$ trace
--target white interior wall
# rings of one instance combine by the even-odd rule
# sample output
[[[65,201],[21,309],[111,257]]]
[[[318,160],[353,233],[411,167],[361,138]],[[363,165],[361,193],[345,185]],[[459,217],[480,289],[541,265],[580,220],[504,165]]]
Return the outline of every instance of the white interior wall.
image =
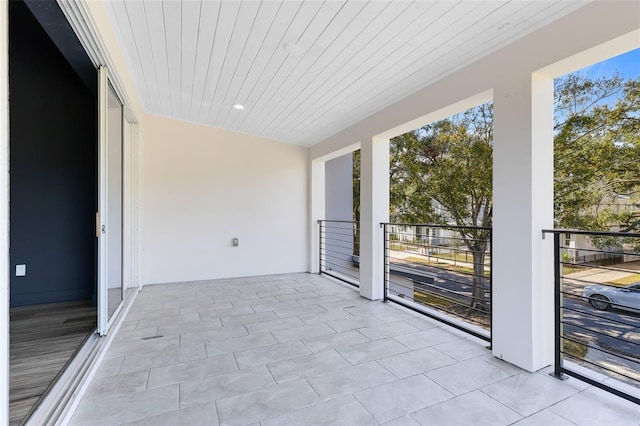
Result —
[[[142,221],[145,225],[142,241],[142,280],[144,284],[308,271],[307,209],[308,149],[275,141],[156,116],[145,115],[145,142],[142,154],[144,164]],[[232,246],[232,238],[239,238],[239,247]]]

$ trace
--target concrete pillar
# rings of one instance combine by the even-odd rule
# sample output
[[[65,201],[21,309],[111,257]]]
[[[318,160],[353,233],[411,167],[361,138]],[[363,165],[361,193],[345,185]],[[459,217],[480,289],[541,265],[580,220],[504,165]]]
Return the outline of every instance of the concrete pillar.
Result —
[[[388,222],[389,218],[389,139],[374,138],[369,141],[363,141],[361,145],[361,174],[360,207],[361,244],[360,251],[360,294],[371,300],[378,300],[383,298],[383,232],[380,226],[380,222]]]
[[[309,271],[312,273],[319,273],[319,229],[318,220],[325,220],[325,163],[323,160],[311,161],[310,174],[310,192],[310,204],[309,208],[310,214],[309,239],[311,245],[309,252]]]
[[[336,220],[353,221],[353,185],[352,152],[333,159],[325,162],[325,219],[330,220]]]
[[[541,230],[553,227],[553,79],[529,74],[516,75],[505,70],[494,90],[494,130],[493,195],[494,199],[493,222],[493,354],[528,371],[534,371],[551,364],[553,357],[553,265],[552,238],[542,239]]]
[[[348,277],[357,277],[357,271],[354,267],[354,228],[352,223],[353,219],[353,169],[352,152],[327,161],[325,165],[325,216],[326,220],[343,221],[327,224],[325,230],[327,239],[324,252],[326,262],[325,267]]]

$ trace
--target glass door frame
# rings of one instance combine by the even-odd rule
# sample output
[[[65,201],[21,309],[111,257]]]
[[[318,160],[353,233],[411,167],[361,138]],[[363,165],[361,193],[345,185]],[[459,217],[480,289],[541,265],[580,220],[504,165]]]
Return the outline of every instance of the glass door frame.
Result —
[[[120,159],[120,206],[121,224],[119,232],[124,235],[123,207],[124,169],[124,104],[110,80],[108,69],[101,65],[98,69],[98,127],[99,145],[98,164],[99,173],[98,181],[99,185],[98,210],[96,217],[96,235],[98,239],[98,288],[97,331],[100,336],[105,336],[124,304],[124,286],[122,238],[120,238],[120,291],[121,297],[118,306],[109,317],[109,301],[108,294],[110,277],[109,272],[109,242],[107,225],[109,221],[109,157],[108,153],[109,143],[109,96],[112,92],[122,108],[121,112],[120,141],[121,146]]]

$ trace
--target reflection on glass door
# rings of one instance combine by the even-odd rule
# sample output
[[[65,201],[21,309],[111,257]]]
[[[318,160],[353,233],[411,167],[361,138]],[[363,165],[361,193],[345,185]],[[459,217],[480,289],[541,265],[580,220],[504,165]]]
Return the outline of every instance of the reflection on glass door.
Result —
[[[108,320],[110,320],[123,300],[122,257],[123,225],[123,116],[123,106],[111,85],[109,83],[108,94],[107,139],[107,213],[106,217],[107,261],[107,278]]]
[[[99,266],[98,283],[98,331],[100,335],[105,335],[109,325],[115,314],[122,305],[123,299],[123,276],[122,272],[123,264],[122,249],[123,237],[123,104],[109,82],[107,68],[99,67],[99,200],[98,225],[99,249],[98,262]]]

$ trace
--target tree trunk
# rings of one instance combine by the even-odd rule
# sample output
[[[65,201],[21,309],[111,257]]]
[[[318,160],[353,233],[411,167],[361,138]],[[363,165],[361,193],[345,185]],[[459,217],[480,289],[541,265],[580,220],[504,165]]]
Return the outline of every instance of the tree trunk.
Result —
[[[354,229],[353,231],[354,235],[353,240],[353,255],[355,256],[359,256],[360,254],[360,229],[359,224],[357,221],[354,225]]]
[[[353,241],[353,255],[359,257],[360,253],[360,225],[359,221],[360,215],[359,209],[354,209],[354,218]]]
[[[470,306],[475,309],[478,309],[484,311],[488,311],[488,307],[485,295],[485,287],[486,279],[484,273],[485,264],[484,264],[486,251],[484,243],[472,251],[473,257],[473,271],[474,269],[472,298]]]

